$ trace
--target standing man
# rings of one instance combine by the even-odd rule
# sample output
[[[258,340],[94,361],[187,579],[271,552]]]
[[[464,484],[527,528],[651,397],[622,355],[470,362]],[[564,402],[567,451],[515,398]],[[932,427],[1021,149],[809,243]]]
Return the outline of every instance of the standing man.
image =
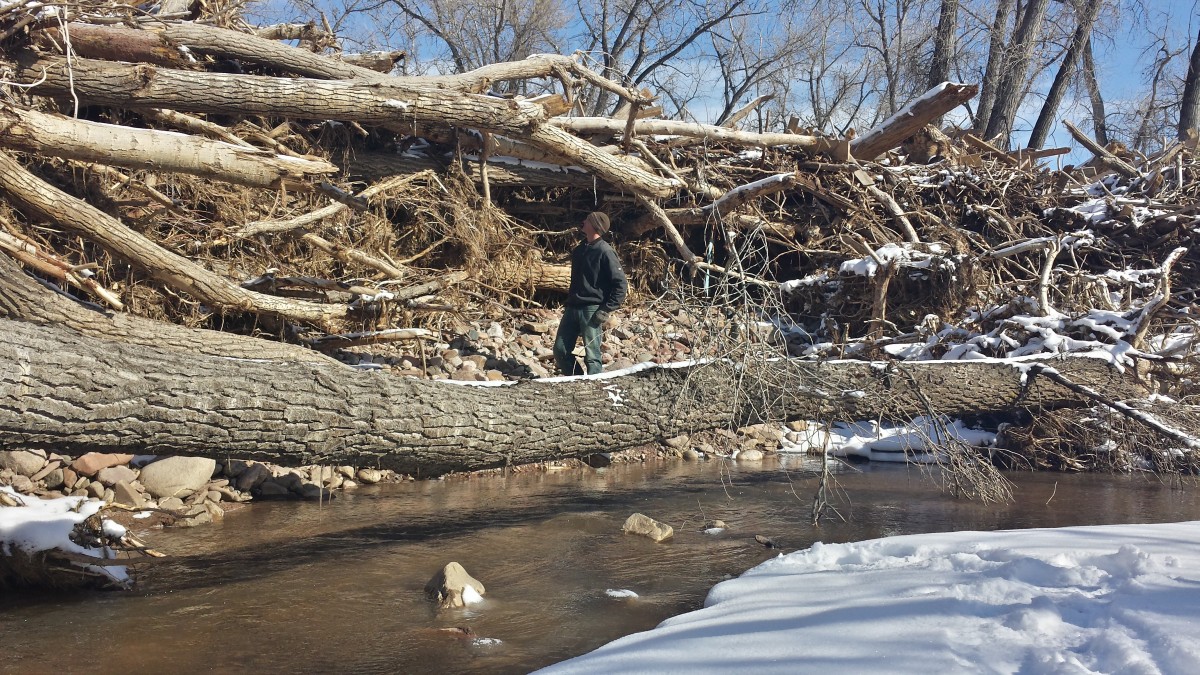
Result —
[[[627,281],[614,250],[602,237],[610,230],[609,216],[601,212],[591,212],[578,226],[585,239],[571,253],[571,279],[568,298],[562,319],[559,325],[553,350],[559,371],[566,376],[582,374],[573,353],[578,337],[584,340],[586,372],[590,375],[600,373],[602,369],[601,353],[602,327],[609,317],[624,301],[628,290]]]

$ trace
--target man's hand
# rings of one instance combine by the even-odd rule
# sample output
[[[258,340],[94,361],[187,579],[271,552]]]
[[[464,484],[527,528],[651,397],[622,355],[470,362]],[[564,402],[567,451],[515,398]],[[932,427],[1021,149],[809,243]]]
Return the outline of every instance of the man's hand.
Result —
[[[592,326],[597,327],[603,326],[608,320],[610,316],[610,312],[600,309],[595,312],[592,316],[590,323]]]

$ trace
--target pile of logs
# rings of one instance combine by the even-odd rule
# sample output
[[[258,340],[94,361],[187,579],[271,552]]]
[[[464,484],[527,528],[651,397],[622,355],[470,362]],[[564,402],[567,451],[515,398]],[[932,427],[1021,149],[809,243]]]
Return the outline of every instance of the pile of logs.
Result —
[[[0,14],[6,86],[0,112],[4,249],[118,310],[128,304],[149,313],[133,286],[148,284],[167,306],[180,295],[220,314],[251,313],[326,329],[340,326],[354,312],[350,299],[379,298],[411,304],[465,278],[455,267],[472,273],[475,291],[563,290],[564,267],[540,259],[559,259],[581,214],[598,207],[613,211],[629,256],[638,237],[668,241],[666,256],[685,269],[722,274],[722,265],[691,252],[706,236],[698,225],[726,220],[740,227],[759,227],[754,215],[766,200],[833,203],[835,209],[855,208],[796,160],[872,158],[970,96],[975,88],[949,85],[922,100],[910,115],[853,141],[799,133],[751,133],[732,128],[654,119],[653,97],[606,79],[567,56],[540,56],[443,77],[391,77],[338,57],[286,45],[274,36],[297,34],[277,26],[253,31],[145,17],[121,4],[50,13],[37,4],[14,3]],[[616,93],[627,103],[612,119],[568,116],[589,86]],[[501,84],[546,92],[536,96],[497,96],[488,91]],[[790,226],[766,217],[760,224],[789,240]],[[746,148],[757,148],[757,160],[723,167]],[[764,184],[740,184],[765,173],[779,176]]]

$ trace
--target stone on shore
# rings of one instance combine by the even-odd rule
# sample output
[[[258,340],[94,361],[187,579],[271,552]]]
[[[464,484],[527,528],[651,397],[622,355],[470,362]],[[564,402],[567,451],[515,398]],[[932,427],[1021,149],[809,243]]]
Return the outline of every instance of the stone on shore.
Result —
[[[127,466],[115,466],[102,469],[96,475],[95,480],[107,486],[111,487],[120,482],[130,483],[138,478],[137,472]]]
[[[31,477],[38,473],[47,463],[47,455],[42,451],[36,451],[17,450],[0,452],[0,469],[9,469],[20,476]]]
[[[120,481],[113,484],[112,488],[114,495],[113,502],[131,507],[140,508],[144,505],[145,500],[141,493],[136,490],[129,482],[124,481]]]
[[[142,469],[140,480],[147,491],[156,498],[177,497],[186,497],[206,486],[216,467],[216,461],[210,458],[190,457],[167,457],[148,464]]]
[[[79,457],[70,464],[70,468],[79,475],[90,477],[94,476],[103,469],[116,466],[127,465],[133,460],[134,456],[130,454],[114,454],[90,452]]]

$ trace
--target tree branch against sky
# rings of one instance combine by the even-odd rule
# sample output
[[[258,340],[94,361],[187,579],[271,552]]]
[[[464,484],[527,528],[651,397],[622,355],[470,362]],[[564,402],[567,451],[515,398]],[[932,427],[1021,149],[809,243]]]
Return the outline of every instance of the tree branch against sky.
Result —
[[[459,72],[540,52],[585,53],[590,65],[607,76],[657,94],[668,115],[716,123],[759,94],[776,94],[757,121],[783,128],[791,116],[825,133],[843,133],[853,119],[860,128],[877,122],[923,93],[933,79],[952,79],[981,85],[980,97],[969,103],[976,131],[1003,135],[1014,146],[1024,146],[1041,108],[1049,108],[1034,139],[1037,143],[1069,143],[1056,123],[1061,116],[1092,124],[1097,134],[1141,148],[1177,134],[1190,58],[1197,50],[1196,0],[1105,0],[1090,36],[1080,27],[1072,4],[1055,0],[737,0],[594,0],[275,0],[257,5],[258,15],[282,20],[326,20],[339,32],[348,51],[367,48],[405,49],[407,71],[414,74]],[[611,93],[584,92],[584,113],[609,115],[618,103]],[[1091,0],[1073,0],[1080,9],[1091,7]],[[1059,105],[1044,105],[1047,97],[1063,99]],[[1036,20],[1040,10],[1047,14],[1039,28]]]

